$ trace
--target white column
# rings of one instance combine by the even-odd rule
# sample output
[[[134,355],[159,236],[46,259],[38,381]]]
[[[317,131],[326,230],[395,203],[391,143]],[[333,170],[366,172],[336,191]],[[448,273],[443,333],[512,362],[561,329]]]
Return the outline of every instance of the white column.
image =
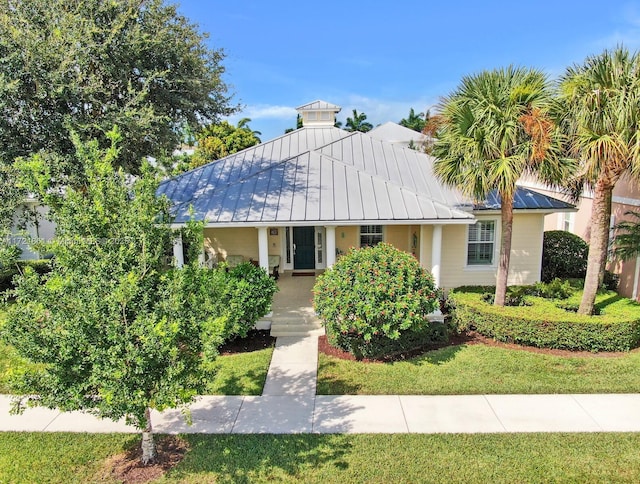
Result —
[[[268,273],[269,269],[268,256],[268,240],[267,227],[258,227],[258,238],[259,258],[259,262],[260,266]]]
[[[420,225],[420,243],[419,241],[420,249],[420,263],[423,268],[428,268],[427,263],[427,225]]]
[[[331,267],[335,264],[336,260],[336,243],[335,234],[336,226],[325,226],[326,248],[326,264],[327,268]]]
[[[184,265],[184,259],[183,246],[182,239],[180,234],[174,239],[173,245],[173,249],[174,263],[176,268],[182,268]]]
[[[434,278],[435,285],[440,288],[441,282],[440,272],[441,266],[442,240],[442,225],[433,225],[432,241],[431,262],[431,272]]]

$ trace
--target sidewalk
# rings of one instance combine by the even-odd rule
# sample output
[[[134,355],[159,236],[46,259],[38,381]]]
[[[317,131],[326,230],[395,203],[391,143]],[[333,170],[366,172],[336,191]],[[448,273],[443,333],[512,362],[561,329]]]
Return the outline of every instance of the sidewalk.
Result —
[[[263,433],[487,433],[514,432],[640,432],[640,394],[602,394],[598,395],[481,395],[447,396],[202,396],[191,407],[193,425],[187,425],[180,410],[170,410],[160,413],[155,412],[152,418],[155,432],[171,434],[182,433],[234,434]],[[122,422],[113,422],[77,412],[64,413],[39,408],[29,409],[21,416],[8,415],[10,396],[0,396],[0,431],[90,432],[95,433],[138,432]]]
[[[152,417],[154,432],[172,434],[181,433],[236,434],[263,433],[453,433],[546,432],[640,432],[640,394],[504,395],[418,396],[329,396],[315,395],[317,371],[317,338],[280,337],[277,342],[262,396],[202,396],[191,406],[192,426],[187,425],[180,410],[155,411]],[[90,415],[77,412],[66,413],[38,408],[29,409],[21,416],[8,415],[11,396],[0,396],[0,431],[134,432],[138,431],[124,423],[98,419]]]

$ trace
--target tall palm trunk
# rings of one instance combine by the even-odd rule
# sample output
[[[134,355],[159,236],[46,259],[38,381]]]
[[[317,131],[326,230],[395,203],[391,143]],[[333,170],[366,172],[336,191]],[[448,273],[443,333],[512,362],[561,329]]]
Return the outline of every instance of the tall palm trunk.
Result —
[[[501,243],[500,256],[496,284],[496,290],[494,300],[494,304],[500,306],[505,305],[511,250],[512,238],[513,212],[513,196],[507,196],[501,195]]]
[[[141,460],[143,465],[148,465],[154,463],[157,457],[157,453],[156,444],[154,439],[151,418],[151,412],[148,407],[145,411],[146,425],[145,429],[142,433],[142,456]]]
[[[606,259],[608,247],[610,224],[612,195],[613,187],[605,180],[599,179],[596,184],[594,192],[591,220],[591,230],[588,257],[583,296],[578,310],[578,314],[591,315],[593,311],[596,296],[598,288],[601,282],[601,277]]]

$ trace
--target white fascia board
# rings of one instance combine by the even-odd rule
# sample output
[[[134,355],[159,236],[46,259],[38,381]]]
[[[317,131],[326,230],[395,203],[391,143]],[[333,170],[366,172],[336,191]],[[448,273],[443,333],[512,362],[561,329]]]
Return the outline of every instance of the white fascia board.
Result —
[[[455,219],[403,220],[353,220],[345,221],[337,220],[315,221],[285,221],[269,222],[215,223],[205,223],[204,228],[227,228],[250,227],[256,228],[263,227],[275,227],[306,226],[352,226],[369,225],[373,224],[378,225],[468,225],[475,224],[477,220],[474,218],[466,219]],[[181,223],[172,223],[170,226],[175,229],[183,227],[187,224]]]

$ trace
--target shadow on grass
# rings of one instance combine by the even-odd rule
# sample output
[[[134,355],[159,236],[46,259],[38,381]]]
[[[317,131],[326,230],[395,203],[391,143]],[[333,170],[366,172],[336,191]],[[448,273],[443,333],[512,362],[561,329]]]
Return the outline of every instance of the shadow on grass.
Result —
[[[267,371],[261,371],[249,370],[242,374],[233,374],[223,376],[219,374],[215,376],[214,384],[211,388],[216,394],[223,395],[261,395],[267,375]]]
[[[184,437],[190,442],[191,448],[183,462],[168,475],[172,478],[181,481],[188,480],[189,476],[196,474],[202,476],[211,473],[211,482],[221,482],[248,483],[257,480],[281,480],[294,478],[303,473],[305,469],[332,464],[338,471],[348,467],[346,456],[350,451],[352,445],[346,435],[324,435],[307,434],[289,435],[251,435],[220,435],[213,438],[209,436],[191,435]]]

